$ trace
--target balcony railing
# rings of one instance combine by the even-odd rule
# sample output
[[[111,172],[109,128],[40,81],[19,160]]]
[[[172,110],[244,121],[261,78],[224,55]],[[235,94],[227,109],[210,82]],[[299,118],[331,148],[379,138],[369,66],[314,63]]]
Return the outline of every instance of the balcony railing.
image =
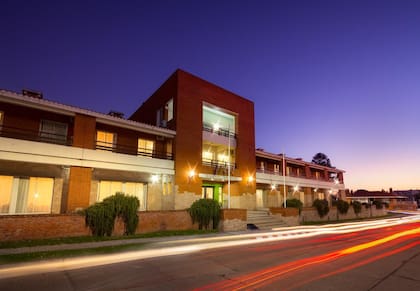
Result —
[[[223,169],[227,170],[229,167],[229,163],[215,160],[202,160],[202,165],[205,166],[211,167],[215,169]],[[236,168],[236,164],[234,163],[230,163],[230,167],[232,171],[233,170]]]
[[[216,130],[214,128],[211,124],[205,123],[203,123],[203,130],[209,132],[214,133],[221,136],[235,138],[238,136],[233,132],[226,129],[220,128]]]
[[[68,146],[72,145],[73,140],[72,136],[65,135],[42,131],[38,131],[13,127],[0,126],[0,136],[10,138],[25,140],[33,141],[50,143],[64,145],[68,145]]]
[[[32,141],[63,145],[70,146],[73,144],[73,136],[69,136],[51,133],[50,132],[30,130],[21,128],[13,127],[0,126],[0,136],[3,137]],[[116,152],[126,154],[134,155],[145,156],[153,158],[173,160],[173,156],[172,153],[164,152],[153,150],[145,149],[129,146],[119,144],[116,146],[111,143],[100,142],[96,144],[96,149]]]
[[[124,154],[143,156],[153,158],[172,160],[173,160],[173,156],[172,153],[154,150],[144,148],[140,148],[126,145],[97,141],[96,145],[96,149],[114,152]]]
[[[318,177],[314,176],[307,177],[306,175],[302,174],[298,175],[295,173],[288,173],[290,174],[286,174],[286,176],[291,177],[301,178],[315,180],[330,182],[334,183],[336,181],[334,178],[330,178],[326,179],[322,177]],[[259,173],[263,173],[273,175],[277,175],[281,176],[284,174],[280,171],[273,171],[261,168],[257,168],[256,171]],[[341,180],[338,184],[342,184]]]

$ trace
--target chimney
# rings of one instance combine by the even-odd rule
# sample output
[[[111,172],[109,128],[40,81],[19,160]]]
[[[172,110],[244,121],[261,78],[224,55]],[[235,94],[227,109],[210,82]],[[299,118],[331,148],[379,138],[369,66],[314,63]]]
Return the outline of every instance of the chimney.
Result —
[[[112,111],[109,111],[108,115],[111,116],[119,118],[124,118],[124,113],[116,111],[110,110]]]
[[[22,89],[22,95],[35,98],[42,99],[43,99],[43,93],[41,92],[36,91],[27,89]]]

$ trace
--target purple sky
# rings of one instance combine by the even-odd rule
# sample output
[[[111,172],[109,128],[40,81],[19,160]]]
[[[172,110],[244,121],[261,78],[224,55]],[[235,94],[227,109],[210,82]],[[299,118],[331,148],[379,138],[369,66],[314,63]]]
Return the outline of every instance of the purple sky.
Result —
[[[179,67],[255,102],[256,145],[274,153],[285,151],[286,155],[310,161],[316,152],[323,152],[329,156],[334,166],[346,170],[345,181],[349,189],[409,189],[420,188],[420,1],[413,0],[377,1],[298,1],[74,1],[35,1],[2,0],[0,8],[0,88],[16,91],[27,88],[43,91],[45,98],[105,113],[111,109],[123,112],[128,116]]]

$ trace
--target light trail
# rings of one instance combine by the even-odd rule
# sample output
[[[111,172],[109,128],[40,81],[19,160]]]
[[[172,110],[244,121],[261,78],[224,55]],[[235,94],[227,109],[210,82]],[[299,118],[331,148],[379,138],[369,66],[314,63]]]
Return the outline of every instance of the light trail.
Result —
[[[401,239],[408,240],[420,237],[420,228],[415,224],[413,229],[406,230],[372,241],[322,255],[303,259],[287,263],[272,267],[246,275],[241,276],[202,287],[194,290],[241,290],[260,287],[266,285],[274,280],[278,280],[280,277],[291,276],[296,271],[301,270],[314,265],[318,265],[360,252],[388,243],[393,242],[398,243],[397,240]],[[393,251],[389,251],[369,259],[366,259],[361,262],[342,269],[343,272],[349,269],[347,268],[354,268],[362,265],[408,249],[420,244],[420,242],[415,242]]]
[[[332,226],[300,227],[294,227],[289,231],[280,231],[261,233],[252,233],[221,236],[206,238],[186,239],[178,241],[156,243],[155,246],[161,246],[161,248],[157,248],[106,255],[72,258],[53,261],[29,263],[24,264],[0,267],[0,279],[43,273],[64,271],[74,269],[85,268],[118,263],[136,260],[184,254],[205,250],[254,244],[311,237],[329,234],[335,234],[352,233],[365,230],[375,229],[379,227],[388,227],[416,221],[420,221],[420,215],[415,215],[408,217],[372,222],[345,223]],[[182,246],[169,245],[180,242]]]

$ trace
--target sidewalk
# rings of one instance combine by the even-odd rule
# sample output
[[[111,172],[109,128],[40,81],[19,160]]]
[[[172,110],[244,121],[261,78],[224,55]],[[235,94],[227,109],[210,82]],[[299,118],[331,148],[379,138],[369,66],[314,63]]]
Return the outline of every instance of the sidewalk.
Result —
[[[114,246],[138,244],[146,243],[147,244],[151,244],[156,243],[170,245],[168,244],[175,245],[194,242],[195,243],[204,243],[210,241],[218,241],[239,239],[238,235],[247,235],[251,237],[263,234],[271,231],[263,231],[255,230],[253,231],[244,231],[220,233],[196,235],[188,235],[172,236],[149,238],[139,238],[101,241],[95,242],[73,243],[50,245],[45,245],[28,247],[8,248],[0,249],[0,255],[20,254],[27,253],[46,252],[50,251],[71,250],[89,249]]]

